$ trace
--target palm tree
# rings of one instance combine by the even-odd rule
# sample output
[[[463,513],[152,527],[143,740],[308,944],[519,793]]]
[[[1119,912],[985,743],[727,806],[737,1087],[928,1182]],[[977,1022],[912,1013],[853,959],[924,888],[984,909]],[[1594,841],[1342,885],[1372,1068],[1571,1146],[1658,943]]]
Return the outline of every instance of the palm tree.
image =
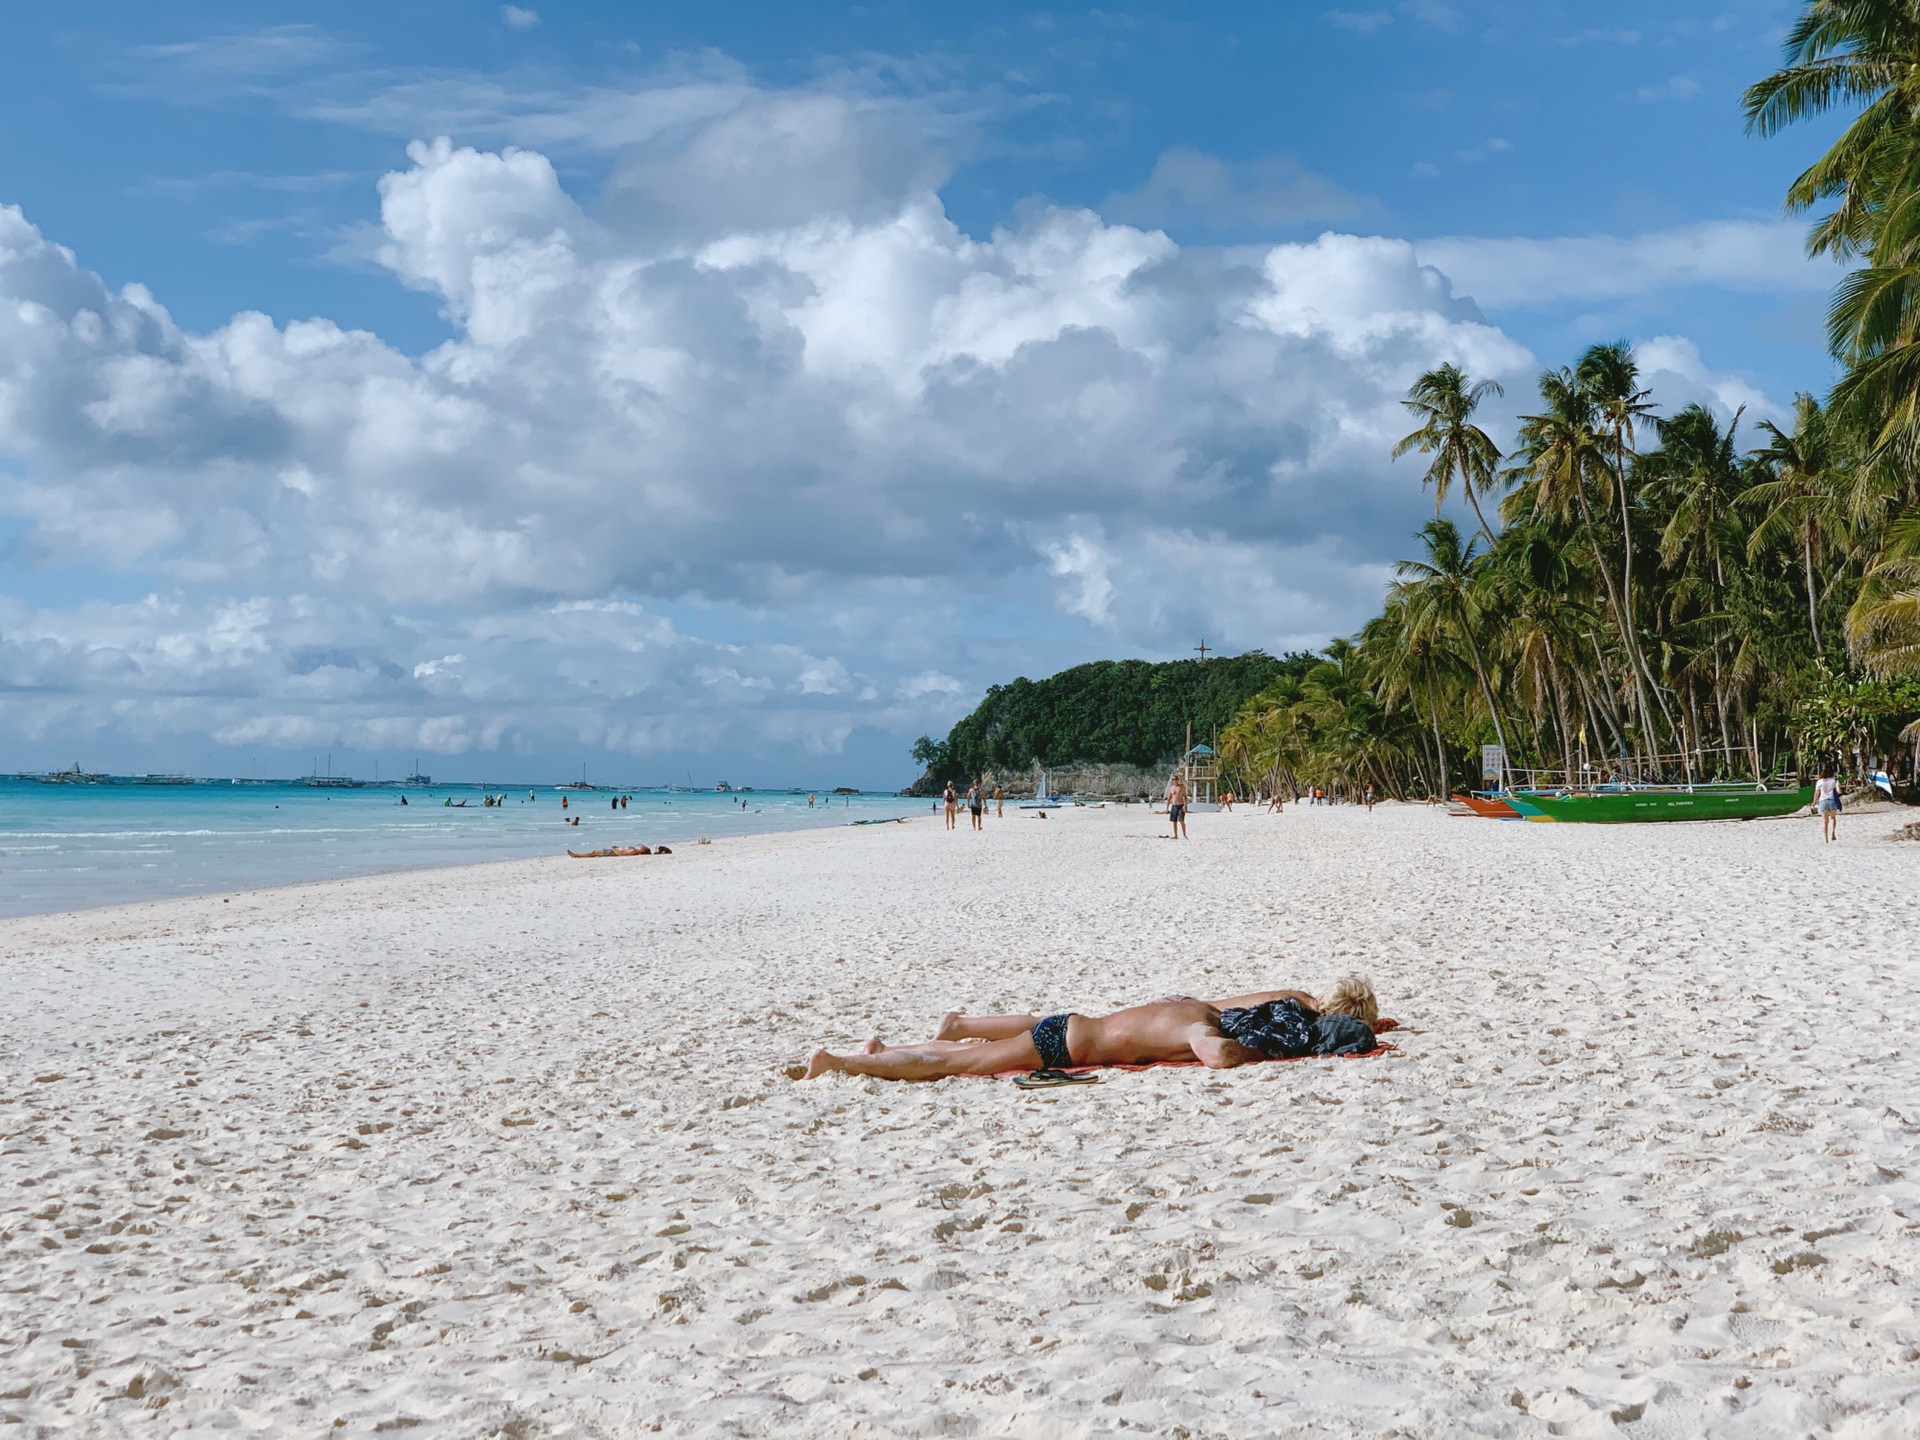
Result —
[[[1474,541],[1463,542],[1452,521],[1438,517],[1424,525],[1420,531],[1427,553],[1425,561],[1401,561],[1394,568],[1399,579],[1389,594],[1404,605],[1413,634],[1436,638],[1446,636],[1464,641],[1483,697],[1501,746],[1506,751],[1507,739],[1476,634],[1481,606],[1481,578]]]
[[[1826,533],[1842,520],[1839,476],[1834,467],[1834,449],[1827,415],[1813,397],[1803,392],[1795,396],[1795,421],[1791,433],[1785,433],[1769,420],[1760,423],[1770,442],[1755,453],[1771,477],[1750,487],[1742,498],[1764,512],[1747,540],[1750,560],[1785,533],[1792,533],[1801,552],[1811,638],[1816,656],[1822,651],[1817,609],[1816,560],[1823,550]]]
[[[1590,481],[1614,488],[1606,457],[1601,415],[1593,391],[1581,383],[1573,369],[1543,371],[1538,383],[1543,403],[1542,413],[1521,417],[1518,473],[1529,477],[1513,500],[1530,504],[1534,513],[1561,523],[1578,516],[1615,623],[1640,718],[1643,737],[1651,741],[1653,734],[1647,691],[1651,683],[1635,643],[1634,628],[1617,579],[1605,557],[1589,494]]]
[[[1568,778],[1575,774],[1574,731],[1568,711],[1565,660],[1578,652],[1580,633],[1591,626],[1592,613],[1586,599],[1578,594],[1580,574],[1561,538],[1546,524],[1535,520],[1509,527],[1488,557],[1490,587],[1500,598],[1503,645],[1514,660],[1516,679],[1524,679],[1531,688],[1537,729],[1540,711],[1550,703]]]
[[[1801,213],[1829,200],[1834,209],[1815,223],[1809,235],[1809,252],[1868,261],[1839,282],[1829,313],[1829,347],[1848,369],[1831,398],[1831,407],[1858,407],[1874,434],[1875,451],[1897,450],[1907,472],[1920,448],[1920,11],[1908,0],[1810,0],[1786,39],[1784,68],[1749,88],[1744,97],[1748,130],[1765,136],[1833,109],[1859,107],[1860,113],[1826,152],[1788,187],[1787,209]]]
[[[1293,788],[1306,752],[1298,707],[1302,687],[1297,677],[1284,673],[1244,704],[1233,721],[1220,732],[1218,749],[1238,772],[1254,779],[1260,788],[1277,795],[1283,786]]]
[[[1734,534],[1736,504],[1746,491],[1736,447],[1737,428],[1743,406],[1723,433],[1710,410],[1693,403],[1669,419],[1657,421],[1662,447],[1649,458],[1642,490],[1655,489],[1655,499],[1670,502],[1670,511],[1659,542],[1661,559],[1668,567],[1680,567],[1684,574],[1704,578],[1716,597],[1726,584],[1725,552]]]
[[[1465,661],[1430,631],[1415,624],[1402,598],[1390,595],[1382,613],[1362,628],[1362,645],[1372,655],[1376,695],[1390,707],[1406,706],[1418,716],[1422,704],[1426,714],[1415,722],[1418,727],[1431,726],[1434,772],[1427,793],[1438,798],[1449,792],[1449,755],[1441,721],[1443,702],[1449,710],[1462,676],[1472,674]]]
[[[1847,616],[1846,627],[1852,646],[1870,668],[1884,675],[1920,675],[1920,509],[1901,518],[1889,527],[1886,548],[1864,578],[1858,595]]]
[[[1784,42],[1785,67],[1747,89],[1743,98],[1748,132],[1770,137],[1790,125],[1837,108],[1861,107],[1860,113],[1817,162],[1794,181],[1787,194],[1788,209],[1803,212],[1828,199],[1837,200],[1836,209],[1816,225],[1809,239],[1809,252],[1844,259],[1871,251],[1877,212],[1891,189],[1909,189],[1920,147],[1920,13],[1909,0],[1810,0]]]
[[[1591,399],[1601,428],[1610,434],[1612,452],[1611,474],[1618,503],[1623,548],[1621,594],[1623,630],[1629,656],[1661,707],[1670,731],[1674,728],[1659,687],[1654,683],[1639,639],[1633,593],[1633,506],[1626,460],[1633,453],[1635,421],[1652,416],[1652,407],[1646,403],[1649,391],[1638,388],[1638,366],[1631,347],[1623,341],[1594,345],[1585,352],[1573,368],[1578,385]]]
[[[1657,423],[1662,447],[1637,459],[1632,467],[1640,514],[1659,532],[1660,567],[1645,581],[1654,601],[1650,608],[1658,663],[1691,722],[1691,741],[1674,732],[1704,765],[1708,739],[1698,707],[1702,685],[1719,720],[1723,744],[1731,722],[1730,662],[1738,653],[1738,635],[1728,611],[1728,595],[1746,551],[1741,500],[1751,481],[1751,463],[1744,465],[1736,446],[1739,411],[1724,430],[1707,408],[1696,403]]]
[[[1436,519],[1456,474],[1479,522],[1480,528],[1490,544],[1494,536],[1478,503],[1476,491],[1491,492],[1497,483],[1496,468],[1501,457],[1497,445],[1470,419],[1486,395],[1503,396],[1503,388],[1494,380],[1471,382],[1462,368],[1449,362],[1418,377],[1402,404],[1422,421],[1420,428],[1399,440],[1391,454],[1396,459],[1415,449],[1434,458],[1422,480],[1434,488]]]

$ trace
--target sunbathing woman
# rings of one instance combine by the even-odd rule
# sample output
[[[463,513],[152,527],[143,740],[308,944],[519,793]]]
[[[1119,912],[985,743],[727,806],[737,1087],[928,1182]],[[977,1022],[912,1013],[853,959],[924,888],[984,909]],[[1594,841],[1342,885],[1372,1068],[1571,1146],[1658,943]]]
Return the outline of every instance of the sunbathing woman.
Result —
[[[1274,991],[1233,997],[1219,1004],[1177,996],[1098,1017],[1074,1014],[967,1017],[953,1012],[943,1019],[937,1039],[894,1048],[872,1039],[856,1055],[836,1056],[821,1048],[810,1059],[804,1079],[833,1071],[895,1080],[930,1080],[952,1075],[991,1075],[1009,1071],[1195,1060],[1210,1068],[1230,1068],[1285,1052],[1301,1053],[1298,1016],[1305,1015],[1309,1033],[1315,1013],[1350,1016],[1370,1026],[1377,1017],[1377,1004],[1370,984],[1356,978],[1342,981],[1320,1002],[1300,991]]]

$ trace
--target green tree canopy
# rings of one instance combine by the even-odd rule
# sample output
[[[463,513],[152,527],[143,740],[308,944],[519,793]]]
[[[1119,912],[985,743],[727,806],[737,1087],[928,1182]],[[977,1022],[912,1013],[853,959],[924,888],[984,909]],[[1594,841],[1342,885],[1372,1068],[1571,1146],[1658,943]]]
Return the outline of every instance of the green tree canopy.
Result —
[[[979,706],[954,726],[944,740],[921,737],[912,757],[926,769],[915,790],[937,789],[948,780],[967,781],[991,769],[1024,770],[1037,763],[1050,768],[1078,763],[1128,764],[1147,767],[1170,763],[1183,751],[1189,724],[1196,744],[1231,722],[1245,702],[1283,672],[1304,673],[1318,657],[1294,654],[1278,659],[1257,650],[1238,656],[1156,663],[1139,660],[1101,661],[1077,666],[1036,682],[1024,677],[990,688]]]

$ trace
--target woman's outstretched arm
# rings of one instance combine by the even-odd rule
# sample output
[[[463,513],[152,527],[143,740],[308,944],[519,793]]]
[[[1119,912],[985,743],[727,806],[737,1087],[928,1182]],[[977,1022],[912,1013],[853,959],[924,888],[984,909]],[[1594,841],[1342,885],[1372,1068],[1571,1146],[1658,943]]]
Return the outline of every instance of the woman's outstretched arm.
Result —
[[[1314,996],[1296,990],[1278,990],[1229,997],[1221,1000],[1204,1002],[1217,1009],[1238,1008],[1250,1008],[1261,1004],[1288,999],[1294,1000],[1308,1008],[1317,1010],[1318,1003]]]

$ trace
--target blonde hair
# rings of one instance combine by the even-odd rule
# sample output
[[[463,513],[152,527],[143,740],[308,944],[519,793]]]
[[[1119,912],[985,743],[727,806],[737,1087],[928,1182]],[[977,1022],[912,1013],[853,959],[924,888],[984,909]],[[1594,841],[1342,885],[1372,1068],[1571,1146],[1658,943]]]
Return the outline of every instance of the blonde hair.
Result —
[[[1357,976],[1348,976],[1336,982],[1318,1002],[1317,1007],[1322,1013],[1352,1016],[1370,1025],[1378,1019],[1378,1002],[1373,988],[1367,979]]]

